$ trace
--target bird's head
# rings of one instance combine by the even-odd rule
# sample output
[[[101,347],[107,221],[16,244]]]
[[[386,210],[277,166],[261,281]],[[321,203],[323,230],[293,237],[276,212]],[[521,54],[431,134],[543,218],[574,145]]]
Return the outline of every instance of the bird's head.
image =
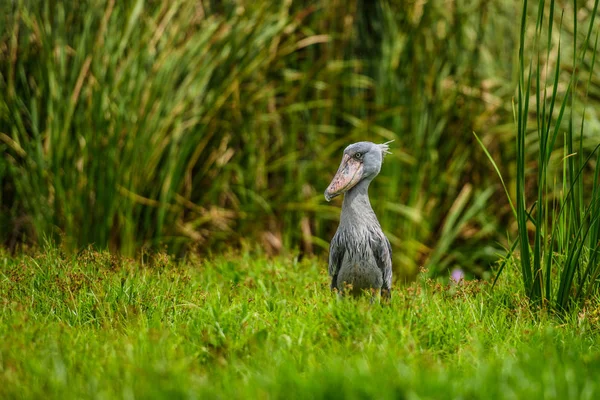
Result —
[[[361,181],[366,179],[370,180],[374,178],[380,171],[384,156],[389,153],[389,149],[388,142],[383,144],[377,144],[370,142],[358,142],[348,146],[344,151],[342,160],[337,172],[324,194],[327,201],[346,192],[355,186]]]

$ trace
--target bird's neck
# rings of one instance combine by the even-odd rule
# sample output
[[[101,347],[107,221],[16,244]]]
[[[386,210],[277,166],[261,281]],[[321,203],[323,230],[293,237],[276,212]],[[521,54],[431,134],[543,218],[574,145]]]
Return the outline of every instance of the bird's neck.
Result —
[[[342,213],[341,217],[342,221],[364,222],[362,223],[374,222],[378,223],[376,217],[369,200],[368,191],[369,185],[371,180],[365,179],[352,188],[352,189],[345,193],[342,208]]]

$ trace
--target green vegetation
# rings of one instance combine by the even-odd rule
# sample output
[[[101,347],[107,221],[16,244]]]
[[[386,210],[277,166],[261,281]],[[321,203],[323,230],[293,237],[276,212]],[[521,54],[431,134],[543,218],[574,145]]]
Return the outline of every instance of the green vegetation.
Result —
[[[217,1],[17,0],[0,2],[0,240],[0,311],[0,398],[369,398],[597,398],[600,394],[600,253],[600,100],[598,0],[522,2],[522,10],[505,0],[355,1]],[[390,305],[372,304],[368,298],[342,299],[331,293],[322,254],[335,227],[340,205],[324,203],[322,192],[336,169],[342,147],[357,140],[396,141],[371,191],[374,207],[394,248],[395,291]],[[445,277],[455,266],[482,280],[446,284]],[[487,271],[509,249],[495,271]]]
[[[145,256],[141,263],[87,250],[76,256],[65,256],[53,248],[41,253],[11,257],[3,253],[0,259],[0,398],[263,398],[265,394],[272,398],[496,398],[595,399],[600,393],[600,307],[587,305],[560,322],[544,314],[533,317],[525,297],[519,295],[520,278],[512,267],[492,292],[488,283],[472,281],[448,286],[424,278],[394,292],[391,306],[371,304],[368,299],[338,299],[328,289],[328,279],[322,261],[286,257],[270,260],[257,255],[221,256],[209,261],[190,260],[176,265],[163,255]]]
[[[556,3],[540,1],[533,36],[534,47],[528,50],[526,46],[528,29],[527,16],[527,0],[523,4],[519,56],[519,82],[516,103],[517,142],[516,163],[516,207],[510,203],[517,220],[518,238],[509,252],[510,258],[517,243],[521,251],[517,262],[521,267],[525,294],[537,305],[548,305],[561,312],[598,293],[600,270],[600,189],[598,182],[600,171],[600,136],[596,134],[596,143],[591,151],[584,144],[589,135],[586,128],[586,114],[588,110],[588,97],[595,77],[594,70],[600,33],[596,18],[600,1],[596,0],[591,5],[589,23],[583,33],[584,40],[580,47],[576,46],[578,19],[573,18],[574,42],[572,48],[572,66],[566,88],[560,94],[562,58],[565,53],[561,46],[563,15],[557,23],[554,17]],[[532,146],[528,141],[529,110],[532,100],[535,106],[537,142]],[[537,172],[536,187],[528,188],[527,165],[532,152],[527,150],[533,146]],[[564,130],[561,160],[553,157],[560,131]],[[553,49],[553,34],[556,24],[559,34],[558,48]],[[580,119],[576,121],[577,105],[582,109]],[[548,60],[556,56],[555,66],[550,66]],[[536,192],[538,196],[529,204],[528,199]],[[569,122],[563,125],[563,116]]]
[[[131,256],[141,248],[166,246],[173,255],[189,250],[220,250],[246,242],[258,243],[275,254],[292,248],[321,253],[334,231],[339,206],[324,204],[322,193],[337,166],[341,149],[350,142],[366,139],[379,142],[394,140],[393,150],[372,190],[374,206],[391,241],[398,275],[414,276],[422,265],[434,274],[458,266],[480,276],[504,249],[507,233],[514,237],[511,210],[501,193],[494,170],[471,134],[475,131],[494,157],[513,196],[516,181],[513,120],[511,102],[518,80],[519,30],[514,26],[522,11],[503,0],[405,2],[401,1],[317,1],[309,5],[294,1],[127,1],[101,0],[44,2],[21,0],[0,2],[0,168],[0,239],[11,247],[22,241],[38,243],[47,238],[63,241],[76,251],[89,243]],[[563,29],[563,49],[571,49],[574,37],[585,35],[568,24]],[[587,2],[576,6],[583,25],[587,26],[594,4]],[[587,112],[588,128],[598,130],[598,114]],[[597,103],[598,75],[590,85],[590,102]],[[565,20],[573,21],[574,8],[565,3]],[[584,149],[592,148],[593,132],[588,134]],[[535,141],[535,131],[530,130],[527,141]],[[586,66],[593,52],[589,51],[584,59]],[[559,68],[569,71],[568,60]]]

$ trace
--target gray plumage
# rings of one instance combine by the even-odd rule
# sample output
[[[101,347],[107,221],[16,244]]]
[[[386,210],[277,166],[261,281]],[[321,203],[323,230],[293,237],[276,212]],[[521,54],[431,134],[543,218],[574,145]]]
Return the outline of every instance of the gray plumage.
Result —
[[[388,298],[390,293],[392,277],[391,247],[371,206],[368,195],[369,184],[379,172],[383,159],[388,149],[387,143],[379,145],[369,142],[359,142],[345,148],[342,164],[324,195],[328,200],[345,192],[339,226],[330,244],[329,265],[329,274],[332,279],[331,288],[343,291],[349,283],[352,287],[352,293],[357,294],[366,289],[375,289]]]

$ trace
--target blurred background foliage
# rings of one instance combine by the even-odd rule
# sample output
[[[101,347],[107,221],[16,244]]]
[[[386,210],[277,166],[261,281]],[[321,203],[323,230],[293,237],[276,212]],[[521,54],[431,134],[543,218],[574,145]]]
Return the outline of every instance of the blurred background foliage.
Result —
[[[20,0],[0,4],[0,225],[0,240],[10,247],[56,237],[73,250],[90,244],[131,255],[142,248],[166,248],[173,253],[220,251],[230,247],[259,246],[272,254],[297,249],[304,253],[323,253],[336,228],[340,202],[325,203],[322,192],[337,169],[343,147],[358,140],[394,141],[379,178],[371,186],[372,203],[392,244],[396,272],[408,278],[424,266],[434,275],[458,266],[480,276],[502,253],[517,229],[512,212],[493,166],[474,137],[475,131],[498,165],[510,192],[514,194],[515,160],[513,103],[518,77],[517,61],[521,8],[506,0],[450,0],[212,1]],[[555,30],[552,46],[567,48],[574,38],[586,34],[570,29],[574,17],[584,25],[591,13],[593,1],[556,2],[564,15],[563,30]],[[585,149],[600,143],[600,77],[596,71],[589,87]],[[533,128],[527,140],[535,145],[537,134]],[[557,62],[550,57],[542,62],[555,68]]]

